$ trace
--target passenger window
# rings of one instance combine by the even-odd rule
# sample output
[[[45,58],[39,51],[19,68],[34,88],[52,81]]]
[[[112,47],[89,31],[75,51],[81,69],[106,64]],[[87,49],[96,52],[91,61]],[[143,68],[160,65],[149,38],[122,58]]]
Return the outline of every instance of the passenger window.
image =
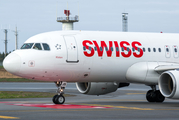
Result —
[[[166,51],[169,52],[169,50],[170,49],[166,48]]]
[[[113,47],[111,47],[111,51],[113,51]]]
[[[132,49],[133,53],[135,50],[133,46]]]
[[[148,48],[148,52],[150,52],[150,48]]]
[[[94,47],[94,50],[97,51],[97,47]]]
[[[86,50],[86,48],[87,47],[83,46],[83,50]]]
[[[124,50],[123,46],[122,48],[121,48],[123,52]]]
[[[50,48],[48,44],[44,43],[42,43],[44,50],[50,50]]]
[[[161,52],[161,50],[162,49],[158,48],[158,51]]]
[[[104,48],[100,47],[100,51],[104,50],[102,49]]]
[[[143,52],[145,52],[145,48],[143,48]]]
[[[106,51],[108,51],[108,49],[109,48],[105,47]]]
[[[91,47],[89,45],[89,49],[91,52]]]
[[[24,45],[20,48],[23,49],[31,49],[34,43],[27,43],[23,44]]]
[[[138,49],[138,52],[140,52],[140,48],[136,48]]]
[[[41,43],[36,43],[33,47],[33,49],[40,50],[42,50],[42,48],[40,44]]]
[[[174,51],[177,52],[177,49],[175,47]]]
[[[153,48],[153,51],[156,52],[156,50],[157,49]]]
[[[119,51],[119,49],[120,48],[116,47],[116,51]]]
[[[128,53],[129,52],[129,48],[127,48]]]

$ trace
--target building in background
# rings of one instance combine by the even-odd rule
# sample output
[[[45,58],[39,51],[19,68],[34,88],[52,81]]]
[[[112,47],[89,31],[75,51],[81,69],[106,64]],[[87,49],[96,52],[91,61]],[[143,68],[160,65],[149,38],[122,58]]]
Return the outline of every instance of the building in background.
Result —
[[[128,30],[128,13],[122,13],[122,30],[123,32],[127,32]]]
[[[79,20],[79,16],[77,15],[74,17],[69,17],[70,15],[70,10],[64,10],[64,15],[65,13],[66,17],[57,17],[57,22],[61,22],[62,24],[62,30],[73,30],[73,24],[74,22],[78,22]]]

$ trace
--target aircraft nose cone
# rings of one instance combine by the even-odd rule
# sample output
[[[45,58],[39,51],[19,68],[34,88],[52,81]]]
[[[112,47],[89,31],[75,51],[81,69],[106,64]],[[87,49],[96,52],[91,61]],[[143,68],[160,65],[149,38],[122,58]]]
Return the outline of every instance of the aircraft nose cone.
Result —
[[[4,60],[3,63],[3,67],[9,72],[13,74],[17,74],[19,72],[21,65],[21,59],[19,55],[15,53],[13,53],[9,54]]]

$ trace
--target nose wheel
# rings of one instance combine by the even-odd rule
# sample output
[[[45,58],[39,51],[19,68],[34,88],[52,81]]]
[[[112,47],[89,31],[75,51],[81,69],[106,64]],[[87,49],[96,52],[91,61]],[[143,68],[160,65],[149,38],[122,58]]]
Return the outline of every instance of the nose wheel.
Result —
[[[54,104],[63,104],[65,101],[65,97],[62,95],[55,95],[52,100]]]
[[[55,82],[56,85],[58,89],[57,92],[58,94],[54,96],[52,100],[54,104],[63,104],[65,101],[65,97],[63,96],[64,92],[63,92],[67,84],[67,82]]]

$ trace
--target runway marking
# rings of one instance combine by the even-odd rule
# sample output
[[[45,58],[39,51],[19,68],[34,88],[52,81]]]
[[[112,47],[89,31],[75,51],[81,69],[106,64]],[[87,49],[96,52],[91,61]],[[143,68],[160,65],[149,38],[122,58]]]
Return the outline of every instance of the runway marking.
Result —
[[[130,101],[147,101],[145,100],[134,100],[122,99],[94,99],[92,100],[99,101],[125,101],[123,102]]]
[[[179,109],[163,108],[159,109],[161,108],[145,108],[133,107],[121,106],[109,105],[93,104],[89,104],[77,103],[79,104],[71,103],[62,105],[48,104],[38,104],[40,103],[36,104],[22,103],[21,104],[17,103],[3,102],[0,103],[5,103],[7,105],[26,106],[24,107],[35,107],[52,108],[57,110],[22,110],[24,111],[18,110],[6,110],[8,111],[1,110],[0,112],[41,112],[45,111],[43,112],[54,111],[107,111],[116,110],[114,111],[121,110],[149,110],[162,111],[160,110],[164,111],[167,110],[167,111],[171,110],[175,110],[179,111]],[[108,109],[103,109],[105,108],[110,108]],[[33,105],[33,106],[30,105],[34,104]],[[49,107],[52,106],[54,107]]]
[[[94,104],[83,104],[81,105],[86,105],[99,106],[113,108],[121,108],[126,109],[139,110],[154,110],[156,109],[148,108],[143,108],[133,107],[119,106],[106,105]]]
[[[134,95],[143,94],[147,94],[145,93],[127,93],[127,95]]]
[[[10,113],[8,112],[51,112],[62,111],[65,112],[63,111],[67,112],[71,112],[74,111],[72,112],[78,111],[76,112],[81,111],[81,112],[90,111],[125,111],[123,110],[130,111],[135,109],[119,109],[111,108],[109,109],[59,109],[47,110],[49,109],[45,110],[34,110],[36,109],[32,110],[1,110],[0,112],[4,112],[2,113],[6,112]],[[163,110],[161,111],[170,110],[168,111],[173,110],[177,110],[178,112],[179,109],[154,109],[154,110],[159,111]]]
[[[9,113],[10,112],[50,112],[63,111],[69,112],[74,111],[83,111],[81,112],[88,111],[118,111],[122,109],[53,109],[54,110],[12,110],[0,111],[0,112],[4,112],[2,113],[7,112]],[[128,109],[123,109],[124,110],[130,110]]]
[[[124,109],[139,110],[154,110],[156,109],[148,108],[142,108],[134,107],[118,106],[107,105],[93,104],[79,104],[81,105],[69,104],[58,105],[52,104],[8,104],[11,105],[21,106],[30,107],[39,107],[46,108],[61,109],[86,109],[93,108],[91,109],[100,108],[119,108]]]
[[[1,103],[10,103],[8,102],[0,102]]]
[[[5,116],[0,116],[0,118],[5,119],[20,119],[17,117]]]
[[[85,105],[81,105],[67,104],[60,105],[52,104],[8,104],[11,105],[21,106],[30,107],[39,107],[46,108],[61,109],[85,109],[94,108],[92,109],[97,108],[108,108],[110,107],[97,106]]]

